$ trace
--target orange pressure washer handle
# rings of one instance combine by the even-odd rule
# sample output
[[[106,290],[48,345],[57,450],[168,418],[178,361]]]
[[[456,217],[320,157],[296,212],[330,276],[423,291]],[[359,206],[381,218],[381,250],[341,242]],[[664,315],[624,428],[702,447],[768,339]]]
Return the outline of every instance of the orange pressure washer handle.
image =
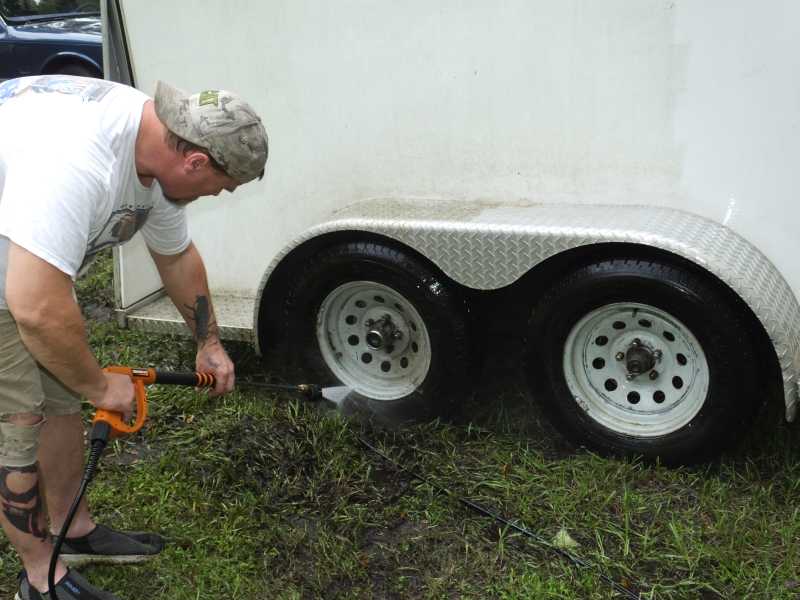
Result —
[[[136,417],[133,424],[126,423],[121,413],[102,409],[97,410],[93,419],[93,423],[100,421],[107,423],[111,429],[111,438],[138,432],[143,426],[146,420],[148,412],[148,406],[145,386],[155,383],[199,387],[213,387],[216,383],[214,375],[207,373],[178,373],[158,371],[151,368],[144,369],[119,366],[113,366],[104,368],[105,372],[127,375],[132,379],[135,388],[136,408]]]

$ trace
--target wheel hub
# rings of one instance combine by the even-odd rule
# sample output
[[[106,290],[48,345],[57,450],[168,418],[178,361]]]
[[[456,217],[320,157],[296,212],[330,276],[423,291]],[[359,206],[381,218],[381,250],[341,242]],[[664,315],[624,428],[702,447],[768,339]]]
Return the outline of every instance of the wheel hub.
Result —
[[[403,333],[397,326],[393,320],[391,314],[383,314],[379,320],[367,319],[364,325],[368,330],[365,336],[365,340],[368,346],[374,350],[378,350],[385,349],[387,353],[391,354],[394,350],[394,344],[404,338]]]
[[[651,379],[657,378],[657,373],[653,370],[659,360],[660,361],[663,354],[661,350],[655,349],[643,342],[638,338],[634,338],[630,343],[627,350],[624,354],[624,359],[626,364],[627,374],[626,379],[633,380],[639,375],[650,372],[651,374]],[[655,372],[656,378],[652,376]]]

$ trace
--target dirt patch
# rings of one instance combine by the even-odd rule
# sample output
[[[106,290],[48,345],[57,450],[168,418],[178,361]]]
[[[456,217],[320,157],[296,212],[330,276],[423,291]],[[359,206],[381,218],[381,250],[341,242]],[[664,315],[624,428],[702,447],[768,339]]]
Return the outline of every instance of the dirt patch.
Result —
[[[113,307],[103,304],[87,303],[82,306],[83,313],[86,319],[96,322],[104,323],[113,321],[115,317],[115,312]]]
[[[127,438],[120,440],[116,443],[115,451],[107,453],[103,459],[106,462],[119,466],[127,466],[142,461],[150,461],[155,460],[164,453],[164,449],[162,446],[155,444],[141,436],[136,436],[132,438]]]

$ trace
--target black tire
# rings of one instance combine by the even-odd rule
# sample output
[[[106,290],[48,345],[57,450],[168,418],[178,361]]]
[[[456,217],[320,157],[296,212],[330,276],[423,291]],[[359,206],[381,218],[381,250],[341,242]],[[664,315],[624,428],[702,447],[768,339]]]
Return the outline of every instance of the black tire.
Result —
[[[624,259],[601,261],[578,268],[555,283],[541,296],[534,309],[527,330],[525,367],[534,399],[540,403],[557,429],[573,442],[607,454],[657,459],[667,464],[690,464],[711,459],[740,439],[755,417],[764,395],[758,393],[759,376],[750,319],[721,284],[689,268],[666,262]],[[631,381],[617,376],[621,368],[627,373],[628,361],[608,365],[583,362],[588,381],[593,376],[592,368],[608,369],[614,387],[604,396],[598,385],[589,389],[597,391],[595,409],[581,407],[573,390],[581,390],[575,370],[571,369],[572,390],[565,374],[565,351],[575,358],[574,348],[585,348],[585,357],[613,348],[608,336],[598,335],[595,341],[592,330],[578,327],[583,318],[615,303],[646,305],[666,313],[686,327],[700,345],[707,365],[707,389],[699,383],[693,406],[700,408],[686,424],[675,421],[673,430],[666,428],[663,435],[635,435],[638,425],[611,427],[602,417],[604,404],[625,411],[625,390],[647,383],[647,372]],[[669,388],[672,371],[660,374],[657,366],[653,385],[661,386],[679,400],[663,414],[653,411],[654,418],[665,423],[671,411],[679,411],[681,391]],[[573,327],[577,336],[588,330],[582,345],[565,347]],[[634,334],[642,320],[631,319],[628,335]],[[609,360],[619,360],[622,355],[617,350]],[[687,359],[678,353],[675,366]],[[669,341],[662,344],[666,352],[671,350]],[[643,387],[656,399],[652,388]]]
[[[456,286],[435,269],[408,253],[390,246],[372,242],[352,242],[326,248],[295,269],[289,280],[282,307],[285,330],[279,337],[284,340],[290,373],[325,384],[335,384],[339,382],[331,365],[326,362],[317,333],[317,324],[323,302],[334,290],[353,282],[373,282],[389,288],[407,300],[420,316],[430,342],[430,367],[413,392],[398,398],[375,399],[361,389],[351,396],[345,411],[372,415],[391,423],[449,417],[471,391],[472,378],[470,336],[468,332],[468,312],[465,301]],[[357,352],[344,344],[344,348],[332,347],[332,351]],[[334,338],[329,332],[327,343],[335,345]],[[376,368],[380,359],[376,350]]]
[[[57,74],[96,78],[102,75],[95,70],[85,65],[77,63],[69,63],[58,68],[55,72]]]

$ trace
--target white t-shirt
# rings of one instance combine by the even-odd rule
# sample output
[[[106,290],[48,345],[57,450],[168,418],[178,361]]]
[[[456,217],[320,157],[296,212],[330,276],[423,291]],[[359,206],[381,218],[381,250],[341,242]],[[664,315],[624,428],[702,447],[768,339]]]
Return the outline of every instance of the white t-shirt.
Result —
[[[13,79],[0,84],[0,308],[5,308],[5,283],[9,239],[74,278],[99,250],[128,241],[139,229],[148,246],[157,253],[167,255],[181,253],[190,243],[184,209],[166,201],[157,182],[148,188],[141,184],[135,169],[135,144],[144,103],[150,98],[133,88],[101,80],[57,75]]]

